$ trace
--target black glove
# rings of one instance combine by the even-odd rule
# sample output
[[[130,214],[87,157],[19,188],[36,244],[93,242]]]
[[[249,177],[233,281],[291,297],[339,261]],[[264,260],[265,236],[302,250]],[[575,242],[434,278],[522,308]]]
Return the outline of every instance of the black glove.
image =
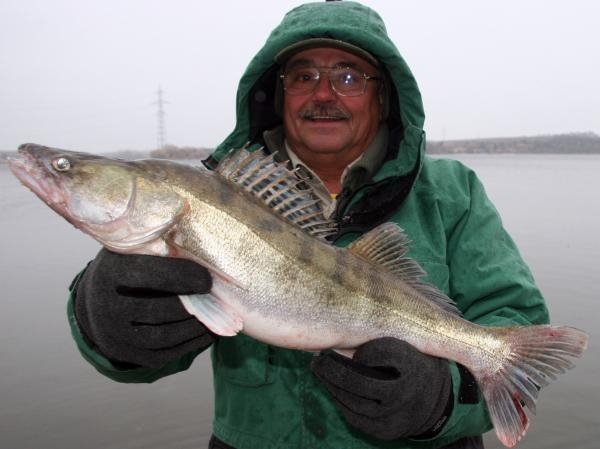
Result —
[[[353,426],[366,433],[379,439],[390,440],[403,437],[413,437],[422,438],[433,437],[440,429],[452,410],[453,402],[451,374],[447,360],[425,355],[406,342],[393,338],[381,338],[366,343],[359,347],[351,359],[334,352],[321,353],[312,361],[312,369],[332,395],[335,401],[339,405],[346,420]]]
[[[140,255],[122,255],[102,249],[88,267],[78,284],[74,301],[75,316],[83,335],[95,349],[117,365],[157,368],[190,352],[207,348],[215,338],[204,325],[186,311],[178,298],[177,294],[208,293],[212,284],[211,276],[205,268],[188,260]]]

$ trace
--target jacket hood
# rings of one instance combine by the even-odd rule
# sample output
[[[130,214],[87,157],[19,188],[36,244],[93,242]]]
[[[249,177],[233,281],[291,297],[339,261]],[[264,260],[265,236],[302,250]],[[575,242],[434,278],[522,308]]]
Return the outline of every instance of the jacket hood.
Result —
[[[338,197],[335,214],[342,233],[363,232],[388,219],[403,203],[419,173],[425,149],[425,138],[423,130],[424,116],[421,96],[416,82],[409,68],[388,35],[384,22],[375,11],[357,2],[345,1],[323,1],[301,5],[287,13],[280,24],[271,32],[264,45],[250,62],[239,83],[236,106],[237,120],[234,130],[205,162],[205,166],[212,167],[228,152],[246,145],[259,146],[264,144],[263,133],[281,125],[282,121],[276,110],[277,93],[281,66],[277,61],[289,48],[302,41],[320,39],[331,39],[348,43],[350,48],[358,47],[377,59],[379,68],[387,81],[385,87],[388,97],[387,123],[389,131],[387,151],[381,166],[373,176],[353,188],[344,188]]]
[[[392,85],[388,87],[390,98],[390,129],[403,134],[409,128],[420,133],[423,127],[424,116],[421,96],[416,82],[410,70],[394,44],[390,39],[383,21],[377,12],[359,3],[348,1],[322,1],[298,6],[287,13],[280,24],[271,32],[264,45],[250,62],[239,83],[236,104],[237,123],[233,131],[217,149],[214,156],[218,160],[229,150],[240,147],[249,141],[261,141],[261,133],[280,124],[282,119],[277,115],[274,105],[278,76],[279,65],[276,61],[278,54],[287,48],[307,39],[324,38],[339,40],[361,48],[375,57],[387,73]]]

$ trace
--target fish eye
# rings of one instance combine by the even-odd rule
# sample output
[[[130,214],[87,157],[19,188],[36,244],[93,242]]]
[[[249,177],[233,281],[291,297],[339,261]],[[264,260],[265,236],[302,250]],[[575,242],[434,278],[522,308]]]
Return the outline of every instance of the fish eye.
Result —
[[[55,170],[62,172],[67,171],[71,168],[71,164],[68,158],[64,157],[58,157],[52,161],[52,165]]]

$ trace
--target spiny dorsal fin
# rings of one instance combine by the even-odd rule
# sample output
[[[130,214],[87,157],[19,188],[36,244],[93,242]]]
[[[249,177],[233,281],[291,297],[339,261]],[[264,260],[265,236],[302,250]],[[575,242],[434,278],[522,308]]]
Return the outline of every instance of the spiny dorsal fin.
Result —
[[[406,256],[409,243],[408,237],[398,225],[390,222],[378,226],[365,234],[348,246],[349,250],[360,257],[386,269],[414,288],[429,299],[451,312],[461,314],[454,302],[435,287],[422,281],[426,273],[416,261]]]
[[[289,170],[285,163],[280,163],[274,160],[274,154],[266,155],[260,150],[252,151],[243,148],[227,155],[218,165],[216,172],[224,178],[234,183],[263,202],[271,209],[286,219],[291,223],[297,225],[309,234],[318,238],[323,239],[336,233],[335,223],[324,216],[322,203],[310,188],[298,186],[302,181],[296,176],[294,171]]]

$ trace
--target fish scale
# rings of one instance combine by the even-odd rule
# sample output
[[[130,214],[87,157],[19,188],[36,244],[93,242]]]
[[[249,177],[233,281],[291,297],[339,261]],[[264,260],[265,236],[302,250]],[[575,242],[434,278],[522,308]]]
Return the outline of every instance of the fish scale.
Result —
[[[587,346],[587,333],[568,326],[483,327],[463,319],[452,300],[434,287],[423,282],[424,270],[406,255],[409,241],[397,224],[384,223],[342,249],[327,243],[327,237],[335,234],[335,224],[327,220],[314,194],[283,164],[277,164],[272,156],[242,148],[224,159],[215,172],[160,160],[126,161],[28,144],[19,148],[19,157],[8,162],[13,173],[51,208],[112,251],[187,258],[205,266],[212,274],[213,286],[207,295],[180,295],[183,305],[217,335],[230,336],[243,332],[260,341],[278,346],[312,351],[331,348],[348,352],[370,339],[387,336],[403,339],[424,353],[456,361],[471,371],[483,393],[497,436],[504,445],[512,447],[521,439],[530,424],[526,409],[534,413],[539,390],[574,365],[572,360],[580,357]]]

